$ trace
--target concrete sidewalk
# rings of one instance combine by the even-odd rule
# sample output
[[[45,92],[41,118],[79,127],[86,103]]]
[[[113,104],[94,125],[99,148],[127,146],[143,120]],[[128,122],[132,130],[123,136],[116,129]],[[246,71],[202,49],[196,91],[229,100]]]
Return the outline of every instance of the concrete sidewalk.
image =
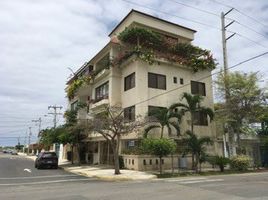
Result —
[[[155,175],[144,172],[131,170],[120,170],[121,174],[117,175],[114,174],[114,169],[105,167],[106,166],[92,166],[84,165],[80,166],[66,165],[61,165],[62,168],[66,171],[76,174],[82,175],[84,176],[97,178],[102,180],[111,181],[133,180],[150,180],[156,178],[156,176]]]
[[[103,180],[112,181],[133,180],[150,180],[156,178],[158,178],[154,175],[149,173],[139,171],[129,170],[120,170],[121,174],[119,175],[114,175],[114,169],[110,166],[93,166],[85,165],[77,166],[76,164],[72,165],[70,161],[64,160],[59,160],[59,167],[63,169],[68,172],[84,176],[97,178]],[[18,153],[19,155],[29,159],[35,160],[37,156],[31,155],[27,156],[27,154],[22,153]]]

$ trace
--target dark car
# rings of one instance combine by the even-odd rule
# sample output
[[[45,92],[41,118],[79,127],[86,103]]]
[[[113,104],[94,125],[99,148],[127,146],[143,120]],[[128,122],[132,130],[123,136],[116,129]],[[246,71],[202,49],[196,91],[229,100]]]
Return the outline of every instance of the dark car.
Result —
[[[39,169],[47,167],[46,168],[48,167],[57,169],[58,167],[58,158],[55,152],[40,152],[35,161],[35,166],[38,170]]]

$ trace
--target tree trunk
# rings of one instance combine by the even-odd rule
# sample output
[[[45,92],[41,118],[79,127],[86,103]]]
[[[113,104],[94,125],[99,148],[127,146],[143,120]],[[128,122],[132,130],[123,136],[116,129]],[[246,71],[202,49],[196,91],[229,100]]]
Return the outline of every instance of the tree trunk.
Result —
[[[80,145],[81,144],[77,143],[77,157],[78,165],[80,166],[81,165],[80,152]]]
[[[191,114],[190,118],[191,116],[191,132],[194,133],[194,122],[193,117],[194,119],[193,115],[194,117],[194,113],[191,112],[190,116]]]
[[[161,133],[160,138],[164,138],[163,137],[164,126],[161,126]]]
[[[159,166],[160,172],[161,175],[162,173],[162,157],[158,157],[160,158]]]
[[[74,153],[73,150],[73,145],[71,145],[71,163],[74,164],[74,161],[73,156],[74,158],[73,153]]]
[[[172,152],[171,156],[171,160],[172,170],[172,174],[174,174],[174,157]]]
[[[113,141],[111,141],[111,145],[113,153],[114,161],[114,171],[115,169],[114,174],[118,175],[116,174],[120,174],[119,158],[119,144],[118,139],[117,137],[117,142]]]
[[[220,171],[223,172],[224,172],[224,166],[222,165],[218,166],[220,167]]]
[[[195,162],[194,157],[195,157],[193,152],[192,154],[192,170],[194,170]]]
[[[197,153],[196,157],[195,166],[195,170],[197,174],[198,172],[198,166],[200,157]]]

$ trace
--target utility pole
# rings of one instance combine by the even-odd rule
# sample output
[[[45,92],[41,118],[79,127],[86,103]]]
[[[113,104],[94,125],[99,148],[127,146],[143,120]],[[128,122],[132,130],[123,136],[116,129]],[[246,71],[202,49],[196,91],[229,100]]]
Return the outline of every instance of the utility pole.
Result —
[[[52,106],[48,106],[48,110],[52,109],[55,111],[51,113],[47,113],[50,114],[52,114],[54,118],[53,117],[54,128],[56,128],[57,124],[57,115],[61,115],[63,113],[57,113],[57,109],[61,109],[60,110],[64,107],[60,106],[57,106],[56,105]]]
[[[37,134],[38,138],[40,136],[41,126],[42,120],[40,116],[37,120],[32,120],[32,122],[38,123],[38,136]]]
[[[25,133],[24,142],[23,153],[25,153],[25,149],[27,142],[27,130]]]
[[[30,145],[32,132],[31,131],[31,127],[29,127],[29,131],[28,140],[28,144],[27,155],[29,155]]]
[[[227,13],[222,12],[221,15],[221,24],[222,38],[223,56],[224,77],[225,96],[226,104],[228,107],[230,94],[229,90],[228,73],[228,69],[227,50],[227,41],[235,35],[235,33],[234,33],[227,38],[226,37],[226,28],[228,27],[235,22],[234,20],[225,26],[225,16],[229,14],[233,9],[233,8],[226,12]],[[227,127],[230,140],[229,145],[230,149],[229,150],[230,155],[228,155],[227,149],[225,131],[223,137],[224,152],[224,156],[227,157],[231,156],[235,154],[235,150],[233,146],[233,142],[234,136],[232,131],[228,125],[227,123]]]

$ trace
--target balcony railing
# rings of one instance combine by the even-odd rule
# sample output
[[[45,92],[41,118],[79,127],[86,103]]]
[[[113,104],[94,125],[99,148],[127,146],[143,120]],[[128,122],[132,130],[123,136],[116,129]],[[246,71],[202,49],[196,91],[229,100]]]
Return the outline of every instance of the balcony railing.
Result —
[[[94,99],[96,100],[91,100],[90,109],[94,112],[99,110],[101,113],[101,109],[102,111],[105,107],[106,106],[109,104],[109,97],[108,95],[106,96],[101,97],[103,98]]]

